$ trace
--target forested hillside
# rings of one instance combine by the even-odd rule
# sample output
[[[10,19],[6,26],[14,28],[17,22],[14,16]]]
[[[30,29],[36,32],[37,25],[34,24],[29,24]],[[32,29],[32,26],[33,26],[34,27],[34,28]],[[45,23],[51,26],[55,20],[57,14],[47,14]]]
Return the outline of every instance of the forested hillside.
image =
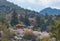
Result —
[[[49,14],[47,15],[60,15],[60,10],[55,8],[48,7],[44,9],[39,12],[44,15],[47,13]]]
[[[59,15],[56,15],[52,16],[54,15],[49,15],[47,11],[45,15],[38,13],[40,12],[33,11],[26,9],[20,7],[12,3],[5,0],[0,0],[0,19],[1,17],[0,21],[2,19],[3,21],[6,16],[7,15],[9,14],[13,15],[15,11],[17,14],[24,15],[29,19],[30,18],[35,18],[36,21],[35,24],[36,22],[35,26],[36,24],[41,27],[45,27],[50,24],[53,25],[55,25],[55,21],[58,20],[56,19],[60,17]],[[27,25],[29,23],[28,21]],[[20,17],[19,16],[19,18],[20,18]],[[12,18],[11,17],[11,19],[12,19]],[[23,19],[24,19],[24,18],[23,17]],[[26,19],[26,21],[27,21],[27,20]]]
[[[44,9],[40,12],[38,12],[31,10],[25,9],[19,6],[5,0],[0,0],[0,41],[60,41],[60,10],[48,8]]]
[[[22,14],[25,13],[26,15],[26,13],[30,14],[34,14],[34,15],[39,13],[34,11],[33,11],[26,9],[25,9],[14,4],[5,0],[0,0],[0,14],[4,14],[3,15],[8,13],[14,10],[11,9],[15,9],[18,14]]]

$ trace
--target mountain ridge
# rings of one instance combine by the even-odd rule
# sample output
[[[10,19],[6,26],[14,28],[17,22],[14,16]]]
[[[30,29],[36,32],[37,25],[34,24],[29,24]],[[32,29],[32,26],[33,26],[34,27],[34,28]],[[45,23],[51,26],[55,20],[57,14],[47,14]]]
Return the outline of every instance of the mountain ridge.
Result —
[[[60,13],[60,9],[53,8],[49,7],[46,8],[40,11],[40,15],[41,14],[45,15],[47,13],[49,15],[59,15]]]
[[[0,10],[1,14],[5,14],[10,12],[11,11],[13,10],[11,9],[15,9],[15,11],[19,14],[23,14],[23,13],[27,14],[25,13],[32,14],[38,14],[38,12],[31,10],[25,9],[17,5],[6,0],[0,0]]]

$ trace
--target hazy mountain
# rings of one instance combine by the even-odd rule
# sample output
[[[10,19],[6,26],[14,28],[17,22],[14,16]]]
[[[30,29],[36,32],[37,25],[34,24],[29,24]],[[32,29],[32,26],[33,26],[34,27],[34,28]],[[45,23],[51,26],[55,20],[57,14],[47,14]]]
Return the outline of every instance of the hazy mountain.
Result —
[[[40,14],[46,14],[47,13],[49,15],[55,15],[60,14],[60,10],[58,9],[54,9],[49,7],[47,8],[46,8],[41,11],[40,10]]]

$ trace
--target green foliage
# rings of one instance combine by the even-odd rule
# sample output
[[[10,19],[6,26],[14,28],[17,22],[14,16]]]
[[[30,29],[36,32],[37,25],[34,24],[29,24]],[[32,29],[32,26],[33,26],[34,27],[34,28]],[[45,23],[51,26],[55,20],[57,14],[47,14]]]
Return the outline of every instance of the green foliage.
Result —
[[[24,21],[24,24],[27,26],[31,25],[30,24],[30,22],[28,18],[26,17]]]
[[[32,34],[25,34],[23,38],[29,40],[34,39],[36,37]]]
[[[26,35],[25,34],[24,39],[30,40],[34,38],[34,36],[32,35]]]
[[[36,22],[39,27],[40,27],[41,23],[40,16],[38,14],[36,17]]]
[[[57,40],[60,39],[60,20],[57,20],[56,25],[52,27],[51,28],[53,34],[56,38]]]
[[[33,30],[36,31],[40,31],[42,29],[39,27],[33,27]]]
[[[24,18],[22,14],[20,14],[20,21],[23,22],[24,20]]]
[[[16,11],[15,13],[15,9],[12,14],[11,25],[13,26],[19,23],[18,21],[18,17]]]
[[[23,16],[22,14],[20,17],[20,21],[22,22],[27,26],[31,25],[30,24],[30,22],[27,15]]]
[[[1,41],[10,41],[10,40],[6,38]]]

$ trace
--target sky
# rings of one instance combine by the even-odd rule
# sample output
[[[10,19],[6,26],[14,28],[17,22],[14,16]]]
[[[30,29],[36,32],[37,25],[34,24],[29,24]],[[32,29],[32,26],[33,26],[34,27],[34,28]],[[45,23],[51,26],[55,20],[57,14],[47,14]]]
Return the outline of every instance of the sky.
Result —
[[[25,9],[33,10],[38,12],[45,8],[49,7],[54,8],[60,9],[60,0],[6,0],[13,3]]]

